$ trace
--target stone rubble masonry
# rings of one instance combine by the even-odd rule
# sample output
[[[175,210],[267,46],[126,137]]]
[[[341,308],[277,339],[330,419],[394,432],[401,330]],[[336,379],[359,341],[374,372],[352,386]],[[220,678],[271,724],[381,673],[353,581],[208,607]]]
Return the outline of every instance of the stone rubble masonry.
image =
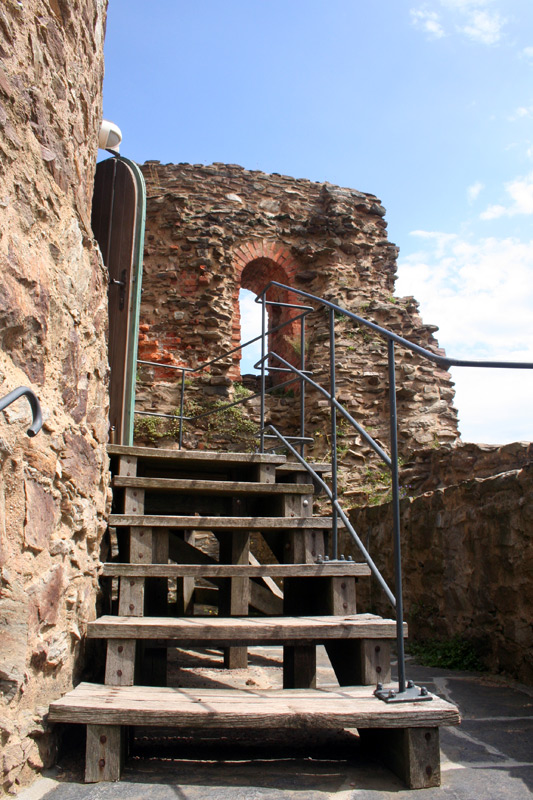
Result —
[[[533,606],[533,543],[531,535],[533,524],[533,444],[517,443],[501,446],[470,444],[421,452],[402,471],[401,482],[407,495],[401,502],[402,526],[402,560],[405,604],[411,637],[421,640],[462,638],[473,641],[489,670],[508,674],[525,683],[533,685],[533,630],[531,610]],[[394,586],[391,552],[392,511],[390,502],[380,506],[352,509],[351,519],[390,585]],[[360,603],[378,613],[391,613],[377,582],[369,584],[360,582]],[[343,544],[346,553],[356,555],[354,547],[346,538]]]
[[[26,436],[30,413],[26,399],[19,400],[0,415],[0,794],[15,792],[54,760],[54,739],[44,720],[49,702],[69,689],[78,675],[83,624],[95,616],[100,548],[108,500],[106,443],[107,437],[107,279],[90,227],[90,210],[100,121],[106,0],[3,0],[0,9],[0,361],[0,397],[21,384],[32,386],[42,402],[45,422],[42,432],[33,440]]]
[[[139,358],[157,363],[194,367],[240,344],[239,289],[244,288],[259,293],[270,279],[331,300],[435,352],[442,353],[434,337],[437,327],[423,324],[414,297],[394,297],[397,249],[386,237],[385,210],[375,196],[323,183],[246,170],[236,165],[164,165],[152,160],[142,166],[148,194]],[[389,437],[386,343],[372,332],[341,319],[336,320],[337,362],[337,397],[357,420],[365,423],[374,437],[387,444]],[[403,454],[436,442],[452,443],[458,440],[457,417],[452,404],[454,393],[450,374],[398,347],[400,446]],[[136,401],[142,410],[173,413],[180,403],[177,374],[161,368],[141,367]],[[232,382],[241,380],[239,352],[203,372],[202,380],[189,379],[186,395],[215,401],[232,395]],[[306,358],[316,380],[329,385],[328,314],[321,311],[307,317]],[[327,401],[317,393],[307,392],[306,432],[316,436],[313,457],[324,458],[329,450]],[[372,453],[361,439],[338,425],[345,468],[357,476]],[[299,323],[292,323],[271,338],[269,347],[295,366],[300,362]],[[295,403],[283,397],[271,400],[268,419],[288,432],[296,414]],[[270,326],[289,320],[292,312],[279,307],[270,307]],[[298,294],[277,290],[271,297],[282,302],[298,302]],[[270,373],[273,385],[283,380],[283,373]],[[198,435],[190,439],[189,446],[202,446]],[[229,445],[221,436],[221,446]]]

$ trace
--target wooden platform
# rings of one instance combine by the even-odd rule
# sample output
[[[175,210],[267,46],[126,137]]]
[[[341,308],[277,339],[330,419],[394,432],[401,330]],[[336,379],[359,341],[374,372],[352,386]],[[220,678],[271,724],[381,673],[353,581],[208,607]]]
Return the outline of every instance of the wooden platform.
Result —
[[[315,642],[330,639],[377,639],[396,638],[396,621],[369,614],[343,616],[285,617],[180,617],[176,618],[158,617],[105,616],[87,624],[87,638],[136,639],[174,639],[183,642],[193,640],[235,642],[266,643],[289,641],[304,641]],[[407,635],[407,625],[404,625],[404,635]]]
[[[203,729],[224,727],[299,728],[409,728],[459,724],[460,718],[456,707],[437,697],[427,702],[415,703],[387,704],[374,697],[370,687],[345,687],[338,689],[296,689],[273,690],[199,689],[135,686],[108,686],[97,684],[82,683],[74,690],[50,705],[49,720],[53,722],[71,722],[102,725],[180,726],[189,728],[199,726]]]

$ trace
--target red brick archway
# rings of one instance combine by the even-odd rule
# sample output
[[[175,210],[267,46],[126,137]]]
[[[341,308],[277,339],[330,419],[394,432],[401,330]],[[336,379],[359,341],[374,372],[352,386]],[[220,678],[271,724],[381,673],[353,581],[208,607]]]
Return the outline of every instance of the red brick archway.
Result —
[[[241,324],[239,302],[239,290],[243,288],[259,294],[269,282],[273,280],[286,285],[293,285],[297,269],[297,265],[288,251],[280,243],[258,240],[242,244],[234,253],[235,285],[233,304],[232,346],[236,347],[240,343],[241,331]],[[299,357],[295,344],[299,337],[299,323],[291,323],[269,337],[269,349],[277,353],[291,363],[298,365]],[[273,328],[296,315],[294,310],[268,305],[268,327]],[[268,299],[280,302],[299,303],[298,296],[287,291],[273,287],[268,294]],[[234,357],[233,377],[237,378],[240,374],[239,366],[241,355],[239,350]],[[280,383],[287,379],[283,373],[272,373],[273,383]],[[278,362],[272,366],[281,366]]]

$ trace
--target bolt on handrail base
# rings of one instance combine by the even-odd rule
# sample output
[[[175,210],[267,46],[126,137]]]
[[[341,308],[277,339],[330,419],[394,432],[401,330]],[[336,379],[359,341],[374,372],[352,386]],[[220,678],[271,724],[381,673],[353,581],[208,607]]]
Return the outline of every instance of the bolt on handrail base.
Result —
[[[373,693],[375,697],[389,704],[398,703],[431,701],[435,697],[424,687],[419,687],[415,685],[413,681],[407,681],[407,687],[402,691],[397,691],[391,688],[384,689],[382,684],[379,682],[376,689]]]

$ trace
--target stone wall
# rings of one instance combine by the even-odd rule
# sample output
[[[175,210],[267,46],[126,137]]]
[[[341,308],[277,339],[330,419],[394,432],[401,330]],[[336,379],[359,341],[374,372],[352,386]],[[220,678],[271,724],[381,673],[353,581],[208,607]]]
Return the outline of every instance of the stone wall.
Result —
[[[471,640],[491,671],[501,671],[529,684],[533,683],[533,544],[531,533],[533,526],[533,446],[525,442],[501,447],[469,444],[461,447],[418,454],[415,462],[406,465],[402,477],[402,493],[412,493],[401,501],[404,598],[411,638],[423,639],[460,637]],[[388,504],[351,510],[352,521],[390,585],[394,585],[390,553],[392,545],[392,505]],[[389,614],[390,610],[377,583],[360,581],[361,608]],[[353,545],[344,541],[344,551],[356,554]]]
[[[239,291],[241,287],[258,293],[271,279],[329,299],[436,352],[435,327],[422,324],[415,299],[394,297],[397,248],[387,240],[384,208],[375,196],[336,186],[246,170],[235,165],[165,165],[148,161],[143,167],[148,193],[147,222],[139,358],[164,364],[196,366],[236,346],[240,340]],[[388,443],[388,415],[386,342],[371,332],[339,318],[336,322],[338,396],[355,418],[365,423],[374,437]],[[450,375],[410,352],[398,352],[400,443],[404,453],[433,442],[453,442],[458,438],[456,415],[452,405],[453,391]],[[139,370],[138,407],[172,414],[179,404],[179,388],[168,370],[146,367]],[[328,314],[322,309],[307,317],[306,358],[316,380],[329,385]],[[204,376],[200,395],[213,401],[231,394],[232,381],[240,379],[238,352],[210,369]],[[307,393],[307,431],[317,439],[313,456],[323,459],[329,450],[327,403],[320,394]],[[270,347],[292,364],[300,362],[299,323],[295,323],[271,337]],[[359,473],[372,451],[340,425],[341,443],[346,468]],[[274,399],[269,418],[289,429],[295,409],[285,396],[285,404]],[[289,319],[287,309],[270,308],[271,327]],[[270,296],[283,302],[299,300],[294,293],[278,291]],[[269,378],[274,385],[283,378],[273,371]],[[190,441],[190,446],[202,446],[199,434]]]
[[[49,702],[71,686],[80,662],[80,643],[84,621],[94,616],[100,541],[104,530],[107,498],[106,419],[107,397],[107,280],[90,227],[90,209],[100,121],[106,0],[4,0],[0,10],[0,226],[0,397],[22,383],[31,386],[42,401],[45,422],[42,432],[33,440],[25,435],[30,416],[26,400],[20,400],[0,415],[0,742],[1,791],[12,792],[31,779],[37,769],[53,760],[55,743],[42,722]]]

